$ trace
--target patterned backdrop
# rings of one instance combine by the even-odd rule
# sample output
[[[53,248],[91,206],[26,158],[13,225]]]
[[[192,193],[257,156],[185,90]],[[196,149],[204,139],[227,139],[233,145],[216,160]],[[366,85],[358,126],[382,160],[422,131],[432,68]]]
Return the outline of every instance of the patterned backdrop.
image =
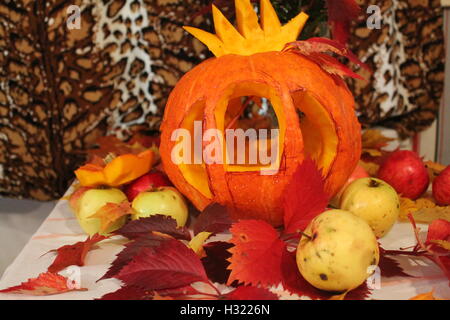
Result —
[[[44,200],[57,198],[63,194],[72,176],[72,170],[84,160],[85,149],[91,147],[98,137],[112,133],[125,138],[134,130],[141,128],[158,129],[166,100],[170,91],[180,76],[209,55],[204,46],[181,30],[181,26],[187,24],[212,30],[206,15],[196,14],[211,1],[202,0],[1,0],[0,5],[0,195]],[[395,127],[404,137],[428,125],[434,118],[442,91],[443,65],[442,20],[438,0],[424,0],[392,1],[376,1],[382,4],[383,29],[368,32],[364,20],[353,30],[352,47],[375,70],[371,82],[351,84],[355,91],[361,119],[367,125],[380,124]],[[75,4],[81,8],[81,29],[67,29],[68,7]]]

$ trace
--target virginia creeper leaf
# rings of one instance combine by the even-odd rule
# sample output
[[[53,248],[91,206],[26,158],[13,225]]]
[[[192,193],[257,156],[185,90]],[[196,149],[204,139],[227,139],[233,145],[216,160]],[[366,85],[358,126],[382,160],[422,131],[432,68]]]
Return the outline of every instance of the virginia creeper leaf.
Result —
[[[30,295],[41,296],[57,294],[63,293],[71,291],[83,291],[88,289],[76,289],[72,282],[70,283],[69,279],[63,276],[56,273],[46,272],[47,273],[42,273],[36,278],[32,278],[27,281],[20,284],[20,285],[11,287],[6,289],[0,290],[0,293],[26,294]]]
[[[229,250],[232,254],[229,268],[231,272],[228,282],[229,285],[235,280],[241,283],[252,285],[278,285],[282,280],[281,275],[282,253],[286,246],[284,242],[279,239],[278,233],[272,226],[265,222],[260,220],[241,220],[231,226],[232,239],[229,241],[235,245]]]
[[[265,288],[250,286],[240,286],[234,290],[226,295],[226,300],[278,300],[278,296]]]
[[[105,275],[101,277],[98,281],[105,279],[111,278],[117,275],[121,270],[124,267],[133,260],[133,258],[141,252],[145,248],[150,248],[155,246],[159,246],[163,242],[169,240],[169,238],[158,235],[152,234],[146,234],[145,236],[141,236],[126,244],[124,249],[116,255],[116,259],[112,263]]]
[[[284,224],[286,233],[294,233],[300,230],[304,230],[311,220],[326,209],[329,201],[329,197],[324,190],[325,185],[321,170],[318,169],[314,161],[308,158],[300,164],[294,174],[290,183],[285,190],[283,202],[284,210]]]
[[[156,290],[165,289],[183,286],[199,281],[208,281],[206,273],[200,260],[196,254],[183,243],[174,239],[161,242],[159,246],[144,248],[134,257],[132,261],[122,268],[115,277],[121,280],[127,285],[133,285],[142,287],[148,290]]]
[[[83,266],[85,258],[87,254],[95,244],[107,238],[106,237],[96,234],[91,237],[88,237],[85,241],[81,241],[76,243],[72,245],[66,245],[52,251],[56,251],[57,255],[55,259],[52,264],[48,268],[48,272],[55,273],[59,272],[67,267],[72,265]]]
[[[223,232],[229,229],[232,223],[228,210],[225,206],[214,203],[206,208],[198,217],[193,227],[194,235],[204,231],[209,232],[215,234]]]
[[[201,259],[202,262],[208,277],[211,281],[223,284],[227,283],[231,271],[227,269],[230,264],[228,260],[231,256],[231,254],[228,250],[234,245],[228,242],[218,241],[215,242],[211,242],[205,245],[204,248],[205,254],[206,256]]]
[[[104,295],[96,300],[152,300],[154,296],[154,292],[152,291],[146,290],[142,288],[134,286],[124,286],[113,292]]]
[[[131,221],[124,226],[118,230],[113,233],[124,236],[129,239],[133,239],[149,234],[153,232],[157,232],[169,235],[177,239],[190,240],[191,238],[188,230],[184,227],[178,228],[176,220],[169,216],[163,215],[154,215],[154,216],[142,218],[135,220]]]
[[[328,16],[328,20],[330,25],[332,29],[332,35],[335,40],[344,45],[347,43],[349,36],[350,23],[357,18],[361,11],[359,6],[355,0],[342,0],[338,1],[332,0],[327,0]]]
[[[383,277],[388,277],[386,278],[399,276],[406,277],[412,277],[412,276],[404,272],[399,263],[394,259],[385,254],[386,251],[379,245],[380,255],[379,263],[378,266],[380,270],[382,278]]]

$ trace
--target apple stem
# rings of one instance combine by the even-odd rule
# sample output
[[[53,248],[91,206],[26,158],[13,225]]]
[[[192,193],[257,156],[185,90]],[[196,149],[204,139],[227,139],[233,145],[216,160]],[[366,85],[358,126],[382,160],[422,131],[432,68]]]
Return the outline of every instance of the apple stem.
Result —
[[[373,179],[370,179],[369,187],[374,188],[378,187],[380,184],[379,182]]]
[[[310,240],[313,240],[313,238],[309,235],[305,233],[301,230],[298,230],[298,234],[299,233],[303,236],[304,236]]]

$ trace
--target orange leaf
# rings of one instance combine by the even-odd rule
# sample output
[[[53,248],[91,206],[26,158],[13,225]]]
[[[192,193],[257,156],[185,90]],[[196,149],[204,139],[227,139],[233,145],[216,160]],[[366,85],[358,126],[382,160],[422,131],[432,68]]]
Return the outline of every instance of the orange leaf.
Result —
[[[0,293],[27,294],[37,296],[42,296],[49,295],[58,294],[71,291],[84,291],[88,289],[79,289],[73,288],[73,283],[70,282],[68,278],[58,274],[49,272],[45,272],[47,273],[42,273],[36,278],[29,279],[27,282],[24,282],[17,286],[14,286],[6,289],[0,290]]]
[[[146,173],[150,170],[153,164],[154,154],[152,150],[147,150],[136,155],[132,154],[125,154],[117,157],[103,167],[97,164],[88,163],[76,170],[75,173],[81,185],[87,187],[94,187],[102,185],[116,187],[132,181]]]
[[[424,163],[428,171],[429,176],[431,183],[446,167],[446,166],[439,163],[434,162],[430,161],[425,161]]]
[[[400,197],[400,219],[406,221],[408,220],[408,214],[412,214],[413,217],[416,222],[429,223],[437,219],[442,219],[450,222],[450,206],[439,206],[430,198],[420,198],[414,201],[408,198]]]
[[[374,129],[368,129],[363,132],[362,137],[362,149],[364,153],[366,149],[367,150],[375,150],[379,151],[384,147],[391,141],[396,140],[393,138],[389,138],[383,135],[380,130]]]
[[[429,292],[420,294],[416,296],[409,299],[410,300],[444,300],[442,299],[436,298],[433,291],[431,291]]]
[[[49,266],[48,271],[52,273],[58,272],[71,265],[83,266],[85,258],[87,254],[91,249],[93,245],[105,239],[106,237],[96,234],[91,237],[88,237],[85,241],[81,241],[76,243],[72,245],[66,245],[59,248],[60,249],[52,250],[57,252],[57,256],[51,265]]]
[[[91,214],[90,218],[95,218],[99,219],[101,224],[99,232],[102,233],[109,229],[118,219],[122,217],[133,213],[133,209],[128,201],[124,201],[118,204],[116,203],[108,203],[103,206],[97,211],[92,215]]]

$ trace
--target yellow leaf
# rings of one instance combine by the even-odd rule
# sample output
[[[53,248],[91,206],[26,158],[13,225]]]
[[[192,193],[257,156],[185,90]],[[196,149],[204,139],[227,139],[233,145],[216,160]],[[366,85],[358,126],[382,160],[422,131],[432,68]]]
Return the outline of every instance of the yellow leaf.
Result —
[[[374,129],[368,129],[363,132],[362,137],[362,145],[363,151],[366,149],[380,149],[388,144],[388,142],[395,140],[394,138],[389,138],[383,135],[380,130]]]
[[[424,163],[428,171],[429,177],[430,177],[430,181],[433,181],[446,167],[446,166],[439,163],[434,162],[430,161],[425,161]]]
[[[364,153],[368,153],[367,154],[373,157],[378,157],[382,156],[382,152],[378,149],[365,148],[361,151]]]
[[[360,162],[359,160],[359,165],[364,168],[369,175],[373,177],[375,177],[376,176],[380,166],[378,164],[371,162],[366,162],[361,160]]]
[[[204,256],[204,252],[203,247],[205,241],[210,237],[212,233],[208,232],[200,232],[193,238],[191,240],[188,245],[199,257],[203,257]]]
[[[437,219],[442,219],[450,221],[450,206],[441,207],[435,204],[432,199],[428,198],[420,198],[415,201],[407,198],[401,197],[400,200],[400,220],[408,221],[407,215],[411,213],[415,221],[421,223],[430,223]]]
[[[97,211],[92,215],[91,214],[90,218],[96,218],[100,220],[100,233],[102,233],[109,229],[118,219],[126,215],[134,213],[130,205],[129,201],[124,201],[118,204],[116,203],[108,203],[103,206]]]
[[[418,295],[409,299],[410,300],[443,300],[445,299],[441,299],[434,297],[434,291],[431,291],[426,293],[420,294]]]
[[[344,300],[348,292],[349,291],[345,291],[344,293],[337,295],[335,295],[328,299],[329,300]]]
[[[450,252],[450,243],[449,241],[441,240],[435,239],[437,240],[432,240],[429,242],[436,244],[442,248],[446,250],[449,250]]]

